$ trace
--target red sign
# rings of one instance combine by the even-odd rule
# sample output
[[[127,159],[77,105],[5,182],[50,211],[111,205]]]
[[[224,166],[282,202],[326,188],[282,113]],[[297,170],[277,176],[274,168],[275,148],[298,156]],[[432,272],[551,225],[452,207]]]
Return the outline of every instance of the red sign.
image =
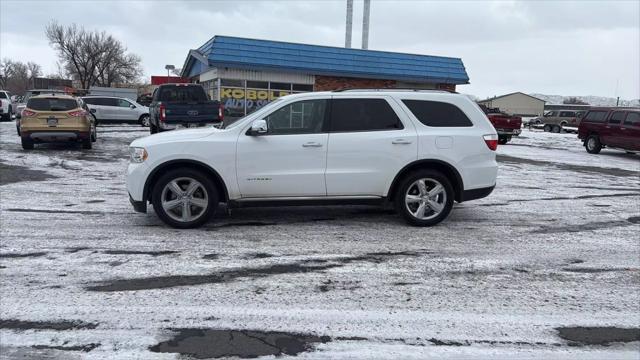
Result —
[[[169,83],[190,83],[189,79],[176,76],[151,76],[151,84],[154,85],[159,85]]]

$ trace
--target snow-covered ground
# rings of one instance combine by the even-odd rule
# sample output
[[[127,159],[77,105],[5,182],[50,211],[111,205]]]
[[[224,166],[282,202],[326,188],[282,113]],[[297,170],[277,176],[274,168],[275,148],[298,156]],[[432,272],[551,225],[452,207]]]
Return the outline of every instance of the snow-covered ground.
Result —
[[[616,331],[639,328],[640,320],[640,156],[607,149],[597,156],[586,153],[574,135],[525,130],[521,137],[498,149],[500,168],[497,189],[486,199],[456,205],[448,220],[436,227],[423,229],[408,226],[395,214],[372,207],[272,208],[234,210],[231,217],[221,212],[203,229],[183,231],[166,228],[153,214],[137,214],[130,207],[124,183],[128,142],[148,133],[138,126],[100,127],[99,140],[90,151],[50,144],[29,152],[22,151],[13,123],[0,123],[0,358],[139,358],[168,359],[230,355],[243,348],[245,356],[284,352],[302,358],[578,358],[585,359],[638,358],[640,342],[617,342]],[[609,343],[607,347],[560,335],[559,327],[606,327],[592,331],[594,342]],[[220,340],[219,333],[207,329],[244,331]],[[285,340],[285,332],[303,342],[294,352],[296,340]],[[632,340],[639,330],[630,330]]]

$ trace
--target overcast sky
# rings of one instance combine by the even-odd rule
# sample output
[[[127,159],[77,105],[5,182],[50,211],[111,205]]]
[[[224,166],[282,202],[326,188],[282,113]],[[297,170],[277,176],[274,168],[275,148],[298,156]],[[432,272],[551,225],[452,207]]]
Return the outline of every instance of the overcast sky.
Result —
[[[471,84],[458,87],[458,91],[484,97],[517,91],[564,95],[620,96],[625,99],[640,98],[640,1],[494,1],[457,2],[451,1],[373,1],[371,8],[369,49],[460,57],[465,64]],[[77,23],[91,29],[105,30],[124,42],[129,50],[141,56],[146,77],[165,74],[165,63],[181,67],[189,50],[198,47],[215,34],[335,46],[344,46],[346,0],[332,1],[101,1],[45,1],[39,2],[0,0],[0,57],[40,63],[46,74],[55,72],[56,56],[44,36],[44,26],[52,20],[65,24]],[[362,0],[354,0],[353,47],[361,47]]]

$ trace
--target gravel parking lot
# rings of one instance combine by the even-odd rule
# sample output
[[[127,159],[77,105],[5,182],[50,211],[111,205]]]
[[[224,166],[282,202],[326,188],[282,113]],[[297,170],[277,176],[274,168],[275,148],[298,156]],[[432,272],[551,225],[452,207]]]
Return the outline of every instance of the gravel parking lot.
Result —
[[[22,151],[13,123],[0,123],[0,193],[1,199],[0,288],[0,358],[181,358],[180,354],[198,358],[240,356],[296,355],[301,358],[406,358],[444,357],[637,359],[640,346],[640,156],[606,149],[599,155],[589,155],[574,135],[524,130],[523,135],[497,150],[500,167],[497,189],[486,199],[456,205],[448,220],[433,228],[410,227],[395,213],[372,207],[316,207],[241,209],[228,216],[223,210],[205,227],[195,230],[174,230],[163,225],[154,215],[133,213],[123,182],[128,159],[127,144],[149,132],[137,126],[101,126],[93,151],[62,145],[40,145],[33,151]]]

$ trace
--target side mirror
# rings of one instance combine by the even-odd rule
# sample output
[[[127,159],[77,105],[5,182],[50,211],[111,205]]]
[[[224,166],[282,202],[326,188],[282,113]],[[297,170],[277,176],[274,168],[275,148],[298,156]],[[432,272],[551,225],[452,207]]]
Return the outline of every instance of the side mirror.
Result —
[[[91,114],[92,113],[95,113],[96,111],[96,109],[90,109]]]
[[[129,106],[131,109],[135,109],[136,107],[136,106],[132,104]]]
[[[249,131],[249,135],[253,135],[254,136],[266,134],[268,132],[268,128],[266,120],[255,120],[252,124],[250,129]]]

